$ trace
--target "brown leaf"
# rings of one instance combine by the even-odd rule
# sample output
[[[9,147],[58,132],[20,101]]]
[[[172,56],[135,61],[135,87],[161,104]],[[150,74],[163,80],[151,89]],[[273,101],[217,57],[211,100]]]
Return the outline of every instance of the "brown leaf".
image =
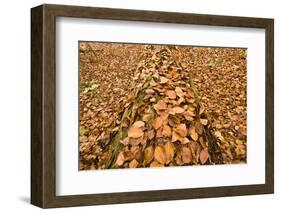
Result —
[[[153,122],[152,125],[155,130],[159,129],[163,124],[163,121],[161,117],[157,117]]]
[[[129,168],[137,168],[138,164],[138,161],[135,159],[133,159],[129,164]]]
[[[167,109],[167,105],[166,102],[162,101],[164,100],[160,100],[156,103],[158,104],[154,104],[154,109],[157,110],[163,110]]]
[[[123,165],[125,161],[125,157],[123,152],[120,152],[118,156],[117,157],[115,164],[118,166],[122,166]]]
[[[182,147],[182,153],[181,151],[182,157],[182,161],[187,164],[191,163],[192,161],[192,153],[189,147]]]
[[[154,157],[154,150],[152,146],[150,146],[146,148],[144,152],[144,164],[146,165],[152,161]]]
[[[170,126],[166,125],[164,125],[162,131],[162,135],[168,137],[170,137],[172,135],[172,131]]]
[[[154,153],[154,157],[159,163],[164,164],[165,164],[167,159],[166,160],[165,150],[163,146],[162,145],[158,145],[155,149]]]
[[[175,153],[175,149],[174,145],[170,142],[167,142],[164,146],[166,157],[166,161],[167,159],[166,163],[168,163],[172,161]]]
[[[156,92],[152,89],[147,89],[145,90],[146,94],[150,94],[150,95],[155,93]]]
[[[203,164],[205,164],[207,161],[209,157],[208,148],[203,148],[205,149],[201,150],[200,155],[200,162]]]
[[[130,143],[130,141],[129,137],[127,137],[122,140],[120,140],[120,144],[121,143],[126,146]]]
[[[152,117],[152,115],[150,114],[145,114],[142,116],[142,120],[146,122],[150,120]]]
[[[143,136],[144,132],[143,132],[142,128],[136,127],[137,126],[132,126],[128,131],[128,137],[133,138],[138,138],[142,136]]]
[[[176,87],[175,90],[176,93],[179,97],[183,97],[184,96],[184,92],[183,91],[180,87]]]
[[[145,123],[142,121],[137,121],[132,125],[135,127],[140,128],[145,126]]]
[[[155,133],[153,129],[148,131],[147,130],[146,134],[149,140],[153,139],[155,135]]]
[[[158,83],[163,84],[164,84],[168,82],[168,79],[162,76],[160,76],[160,82]]]
[[[171,90],[167,90],[166,92],[166,96],[167,95],[169,99],[173,100],[176,99],[176,95],[177,96],[175,91]]]
[[[176,132],[177,133],[182,137],[185,137],[187,134],[187,129],[185,124],[178,124],[180,125],[176,125],[178,126],[174,129]]]
[[[175,107],[173,108],[168,112],[173,115],[183,113],[185,110],[181,107]]]
[[[208,124],[208,120],[206,119],[200,119],[200,123],[205,126]]]
[[[150,167],[164,167],[164,165],[159,163],[160,162],[154,161],[150,164]]]
[[[193,126],[192,125],[189,129],[189,133],[191,137],[194,141],[197,141],[198,137],[198,135],[196,131],[195,132],[195,127]]]
[[[173,131],[172,136],[172,138],[171,142],[176,142],[177,141],[184,142],[184,137],[180,136],[176,131]]]

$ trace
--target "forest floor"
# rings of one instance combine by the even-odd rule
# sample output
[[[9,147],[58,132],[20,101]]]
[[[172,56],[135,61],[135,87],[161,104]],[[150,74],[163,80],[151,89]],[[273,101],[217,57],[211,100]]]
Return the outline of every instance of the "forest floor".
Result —
[[[247,116],[246,99],[247,74],[246,69],[246,49],[234,48],[220,48],[125,44],[81,42],[80,47],[80,159],[80,170],[97,169],[120,168],[153,167],[212,164],[246,163],[247,136],[246,121]]]

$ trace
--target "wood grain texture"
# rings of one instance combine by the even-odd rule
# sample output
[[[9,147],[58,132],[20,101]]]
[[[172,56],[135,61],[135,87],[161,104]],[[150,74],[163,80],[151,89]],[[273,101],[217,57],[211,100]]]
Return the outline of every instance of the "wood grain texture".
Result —
[[[122,203],[156,201],[227,196],[273,193],[274,189],[274,79],[274,25],[272,19],[208,15],[162,12],[118,9],[102,8],[83,7],[59,5],[42,5],[31,10],[31,23],[32,27],[31,32],[31,203],[37,206],[44,208],[71,206]],[[56,57],[55,53],[56,25],[56,16],[64,17],[87,18],[155,22],[204,25],[258,28],[264,28],[266,32],[266,127],[266,136],[265,140],[266,144],[266,184],[256,185],[200,188],[192,189],[186,189],[115,193],[83,195],[56,196],[56,80]]]

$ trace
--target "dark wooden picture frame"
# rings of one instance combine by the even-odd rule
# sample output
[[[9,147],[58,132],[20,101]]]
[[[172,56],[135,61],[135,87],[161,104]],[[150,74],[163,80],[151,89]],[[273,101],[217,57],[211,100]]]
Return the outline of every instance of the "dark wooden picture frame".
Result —
[[[31,9],[31,203],[37,206],[45,208],[90,205],[123,203],[156,201],[212,197],[246,195],[274,193],[274,19],[240,17],[178,13],[132,10],[55,5],[42,5]],[[56,17],[69,17],[137,21],[203,25],[257,28],[265,29],[266,59],[265,75],[266,83],[266,116],[265,120],[266,130],[265,141],[266,145],[265,154],[266,158],[265,169],[265,184],[200,188],[186,189],[178,189],[151,191],[130,192],[63,196],[56,196],[56,54]]]

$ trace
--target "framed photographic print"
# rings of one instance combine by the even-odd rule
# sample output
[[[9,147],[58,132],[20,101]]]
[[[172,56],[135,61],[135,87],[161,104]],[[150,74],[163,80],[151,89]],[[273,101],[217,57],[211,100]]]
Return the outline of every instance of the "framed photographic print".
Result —
[[[42,208],[184,199],[273,193],[274,189],[274,20],[272,19],[147,11],[55,5],[42,5],[31,9],[31,107],[32,113],[31,140],[31,203]]]

